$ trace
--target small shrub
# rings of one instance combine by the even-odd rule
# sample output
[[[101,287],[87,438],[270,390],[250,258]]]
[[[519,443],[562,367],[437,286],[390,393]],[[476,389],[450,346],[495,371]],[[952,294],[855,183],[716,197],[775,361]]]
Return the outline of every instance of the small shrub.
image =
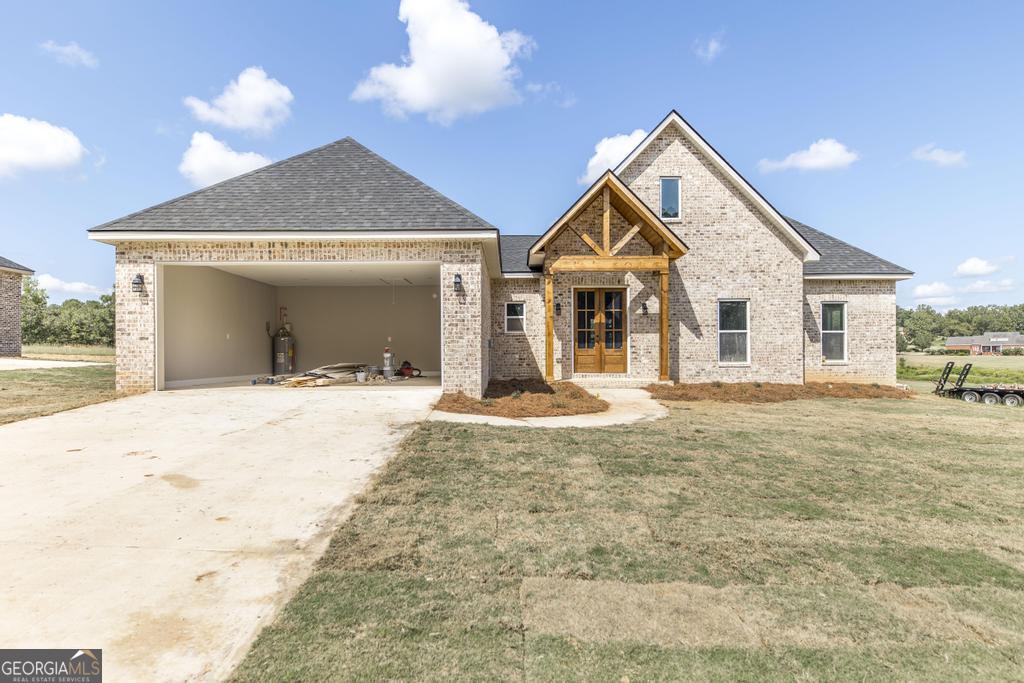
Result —
[[[518,399],[522,397],[522,391],[518,390],[513,391],[511,395],[511,398],[516,399]]]

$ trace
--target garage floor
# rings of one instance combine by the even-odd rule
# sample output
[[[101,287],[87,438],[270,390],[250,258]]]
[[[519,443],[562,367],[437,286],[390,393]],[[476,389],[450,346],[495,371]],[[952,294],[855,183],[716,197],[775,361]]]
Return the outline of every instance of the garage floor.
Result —
[[[209,388],[147,394],[0,427],[0,507],[3,523],[0,527],[0,642],[6,647],[102,648],[109,680],[152,680],[219,679],[228,673],[245,652],[253,637],[296,589],[324,549],[333,526],[347,514],[352,497],[389,456],[414,423],[426,417],[441,391],[437,387],[393,389],[286,389],[274,387]]]

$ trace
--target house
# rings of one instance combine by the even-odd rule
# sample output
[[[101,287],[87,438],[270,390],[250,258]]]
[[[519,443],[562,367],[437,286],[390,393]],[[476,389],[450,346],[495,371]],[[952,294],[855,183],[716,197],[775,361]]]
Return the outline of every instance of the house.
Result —
[[[601,382],[706,381],[799,383],[821,379],[895,383],[895,284],[913,273],[781,214],[674,110],[613,170],[609,170],[539,235],[508,235],[349,138],[344,139],[94,228],[89,237],[116,246],[117,386],[122,391],[142,391],[212,381],[238,380],[271,370],[268,331],[287,320],[295,330],[298,371],[332,362],[378,362],[384,346],[438,378],[444,389],[479,397],[491,378],[593,379]]]
[[[983,335],[971,336],[956,336],[946,338],[945,348],[952,350],[962,350],[969,351],[971,355],[998,355],[1010,349],[1024,348],[1024,334],[1015,332],[987,332]]]
[[[21,306],[22,278],[33,274],[33,270],[0,256],[0,357],[9,356],[17,357],[21,355]]]

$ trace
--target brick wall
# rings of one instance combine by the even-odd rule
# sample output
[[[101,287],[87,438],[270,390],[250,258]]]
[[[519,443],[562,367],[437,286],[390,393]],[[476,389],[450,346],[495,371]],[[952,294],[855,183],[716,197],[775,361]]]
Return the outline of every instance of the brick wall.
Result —
[[[670,376],[682,382],[723,381],[727,382],[762,381],[797,383],[803,382],[803,280],[802,253],[704,157],[671,125],[619,175],[656,213],[660,206],[660,176],[681,177],[681,220],[667,223],[691,250],[675,261],[670,273]],[[721,366],[717,360],[717,301],[727,298],[749,299],[751,360],[747,367]]]
[[[367,241],[363,242],[315,241],[273,242],[255,241],[214,243],[193,241],[157,242],[121,242],[116,247],[115,288],[118,302],[116,324],[117,390],[129,393],[149,391],[155,387],[157,362],[155,288],[157,268],[160,263],[178,263],[334,261],[375,262],[440,262],[443,323],[442,367],[445,391],[464,391],[471,396],[480,396],[483,387],[484,335],[483,296],[487,287],[481,243],[470,241],[425,241]],[[146,291],[141,294],[131,292],[131,280],[140,273],[146,281]],[[455,272],[462,275],[463,287],[457,292],[453,286]]]
[[[0,356],[21,356],[21,308],[22,274],[0,270]]]
[[[867,383],[894,384],[896,380],[896,311],[895,282],[891,280],[850,281],[846,280],[806,280],[803,311],[806,342],[806,381],[842,380]],[[839,363],[823,361],[821,347],[821,306],[822,302],[846,302],[848,361]]]

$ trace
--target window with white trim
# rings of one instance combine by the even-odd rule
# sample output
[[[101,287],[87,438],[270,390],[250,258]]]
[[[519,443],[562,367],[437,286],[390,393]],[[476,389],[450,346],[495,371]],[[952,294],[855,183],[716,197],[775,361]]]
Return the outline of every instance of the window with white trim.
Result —
[[[719,300],[718,305],[718,352],[720,364],[730,364],[739,365],[748,364],[750,360],[749,349],[749,302],[745,300]]]
[[[680,177],[662,177],[660,180],[661,184],[660,191],[661,195],[660,200],[660,217],[663,219],[680,219],[680,214],[681,196],[680,181]]]
[[[505,333],[525,333],[525,302],[507,302],[505,305]]]
[[[847,351],[846,302],[823,302],[821,306],[821,342],[823,362],[845,362],[847,358]]]

